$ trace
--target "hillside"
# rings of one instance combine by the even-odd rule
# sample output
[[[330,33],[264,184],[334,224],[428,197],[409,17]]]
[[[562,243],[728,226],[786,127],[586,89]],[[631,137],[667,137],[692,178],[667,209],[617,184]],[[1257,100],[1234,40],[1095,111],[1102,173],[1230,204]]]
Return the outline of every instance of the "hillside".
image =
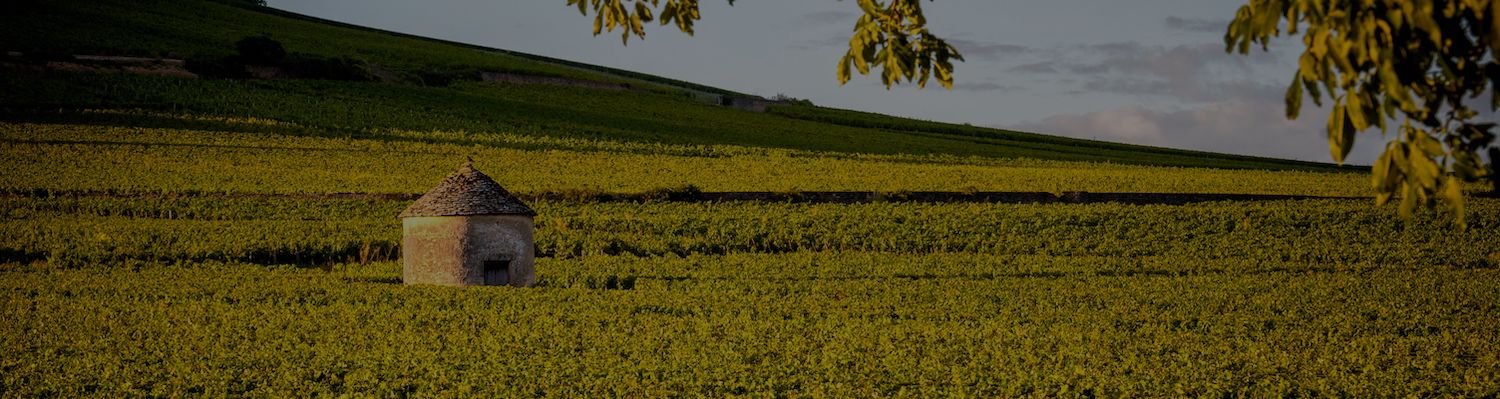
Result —
[[[703,102],[692,92],[734,96],[734,92],[664,78],[536,56],[350,26],[237,2],[189,1],[26,1],[10,4],[11,11],[0,17],[0,50],[63,58],[70,54],[138,56],[187,59],[189,67],[211,63],[236,54],[234,43],[249,36],[268,35],[285,46],[286,53],[335,66],[355,65],[364,81],[287,79],[273,80],[208,78],[188,79],[144,76],[19,72],[0,77],[0,106],[13,111],[121,108],[274,119],[337,135],[369,135],[373,129],[442,130],[691,145],[733,145],[846,153],[971,156],[1189,167],[1318,170],[1349,170],[1326,164],[1138,146],[913,120],[801,105],[772,105],[768,113],[751,113]],[[500,85],[481,82],[477,76],[483,71],[629,86],[631,90],[529,85]]]

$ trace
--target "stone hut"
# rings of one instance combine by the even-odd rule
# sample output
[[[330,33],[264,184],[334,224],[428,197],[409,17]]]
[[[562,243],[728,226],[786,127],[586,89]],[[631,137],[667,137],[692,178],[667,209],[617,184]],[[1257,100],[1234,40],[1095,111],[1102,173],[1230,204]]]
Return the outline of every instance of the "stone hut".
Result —
[[[523,287],[535,285],[533,232],[535,212],[489,177],[466,162],[399,215],[403,220],[403,281],[407,284],[429,284],[453,286],[502,285]]]

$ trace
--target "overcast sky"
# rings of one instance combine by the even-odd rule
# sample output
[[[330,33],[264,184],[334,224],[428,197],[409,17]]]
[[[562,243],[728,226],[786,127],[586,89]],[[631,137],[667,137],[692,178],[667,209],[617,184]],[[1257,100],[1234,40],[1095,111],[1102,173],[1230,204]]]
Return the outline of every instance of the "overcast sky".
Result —
[[[618,35],[592,36],[592,17],[583,17],[563,0],[270,0],[273,7],[349,23],[632,70],[764,96],[780,94],[809,99],[820,105],[926,119],[1131,143],[1331,162],[1324,126],[1328,115],[1308,102],[1297,121],[1284,118],[1283,93],[1294,72],[1301,39],[1281,40],[1267,53],[1257,50],[1248,56],[1225,54],[1222,42],[1223,29],[1243,0],[1024,1],[946,0],[922,2],[932,31],[951,40],[968,61],[956,64],[956,89],[898,87],[888,91],[875,76],[857,78],[840,87],[833,72],[859,11],[854,0],[740,0],[732,8],[721,0],[703,0],[702,18],[693,37],[654,24],[645,38],[622,47]],[[1362,165],[1374,160],[1384,139],[1377,130],[1360,134],[1350,161]]]

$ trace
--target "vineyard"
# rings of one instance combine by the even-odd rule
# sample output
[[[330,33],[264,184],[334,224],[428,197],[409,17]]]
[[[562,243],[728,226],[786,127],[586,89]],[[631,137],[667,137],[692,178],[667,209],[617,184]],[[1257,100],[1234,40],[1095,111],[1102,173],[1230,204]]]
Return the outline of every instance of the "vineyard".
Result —
[[[606,82],[629,90],[457,80],[445,83],[182,77],[0,69],[0,335],[0,397],[363,396],[396,397],[1315,397],[1496,397],[1500,386],[1500,200],[1471,185],[1464,230],[1436,210],[1401,219],[1393,206],[1373,207],[1366,168],[1103,142],[790,104],[751,113],[700,101],[692,93],[740,94],[632,72],[384,32],[258,8],[248,1],[21,1],[0,15],[0,50],[204,59],[229,56],[240,38],[268,31],[302,57],[350,58],[393,74],[496,72]],[[531,288],[403,286],[400,212],[467,158],[535,208],[537,285]],[[1027,203],[911,200],[918,191],[962,199],[995,192],[1062,198],[1091,193],[1102,201]],[[1140,205],[1107,200],[1140,194],[1306,197]],[[809,192],[861,192],[869,195],[851,203],[797,201]],[[708,200],[704,193],[764,192],[760,201]]]
[[[369,193],[421,193],[466,156],[496,162],[491,174],[518,192],[586,190],[609,192],[638,192],[691,185],[707,191],[823,191],[880,189],[886,191],[1061,191],[1280,194],[1368,196],[1368,175],[1343,172],[1281,171],[1207,168],[1150,167],[1120,164],[951,155],[869,154],[720,145],[648,144],[600,140],[537,137],[505,132],[469,132],[380,130],[365,138],[318,136],[290,133],[298,127],[281,122],[235,119],[189,129],[69,123],[0,123],[1,154],[19,164],[0,185],[3,190],[83,190],[110,189],[134,192]],[[188,124],[196,119],[158,118]]]
[[[266,119],[152,115],[160,125],[126,126],[47,119],[0,124],[4,140],[0,306],[11,321],[0,326],[0,392],[7,396],[337,395],[420,396],[959,396],[1494,395],[1500,387],[1497,344],[1500,201],[1471,199],[1468,230],[1458,231],[1436,213],[1405,220],[1364,200],[1216,202],[1189,205],[913,203],[894,201],[857,204],[538,201],[539,286],[531,289],[408,287],[400,284],[399,211],[409,203],[399,199],[318,197],[330,192],[417,194],[468,155],[519,192],[641,192],[689,184],[714,190],[788,191],[809,189],[966,190],[1361,194],[1366,175],[1356,173],[1167,167],[951,155],[865,154],[723,145],[660,144],[493,133],[372,130],[356,138],[300,133],[296,124]]]
[[[864,252],[907,254],[962,253],[1172,260],[1145,269],[1174,275],[1223,269],[1195,262],[1243,261],[1280,270],[1362,269],[1432,265],[1468,269],[1500,267],[1500,238],[1489,233],[1500,226],[1500,202],[1475,198],[1470,230],[1454,232],[1434,214],[1426,222],[1405,222],[1384,209],[1373,209],[1362,201],[1285,201],[1261,203],[1212,203],[1180,206],[952,204],[873,203],[869,204],[648,203],[579,204],[567,202],[538,202],[536,247],[543,256],[558,258],[628,255],[636,257],[714,255],[739,253]],[[82,266],[98,262],[178,260],[275,263],[395,260],[401,222],[395,217],[408,201],[251,199],[175,199],[13,198],[0,202],[10,221],[0,228],[8,238],[0,250],[18,257]],[[913,265],[909,273],[919,273],[927,266]]]
[[[949,204],[609,204],[537,203],[540,286],[532,289],[408,287],[400,284],[400,265],[393,256],[400,228],[394,216],[407,202],[381,200],[14,198],[4,201],[6,256],[34,255],[3,266],[4,312],[14,320],[0,329],[6,395],[160,396],[183,393],[271,396],[326,394],[531,396],[787,395],[794,396],[1382,395],[1394,392],[1466,396],[1493,395],[1497,389],[1496,292],[1500,292],[1496,230],[1500,203],[1476,199],[1472,229],[1455,235],[1445,223],[1408,223],[1362,201],[1313,201],[1173,206]]]

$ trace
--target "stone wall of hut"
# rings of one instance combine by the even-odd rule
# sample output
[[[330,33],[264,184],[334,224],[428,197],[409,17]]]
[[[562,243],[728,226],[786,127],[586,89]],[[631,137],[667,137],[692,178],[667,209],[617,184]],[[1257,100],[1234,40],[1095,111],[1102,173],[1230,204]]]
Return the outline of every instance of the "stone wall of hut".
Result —
[[[426,284],[456,286],[486,285],[484,261],[509,261],[507,285],[523,287],[532,286],[536,281],[534,266],[533,217],[521,215],[482,215],[478,216],[411,217],[403,219],[403,281],[408,284]]]

